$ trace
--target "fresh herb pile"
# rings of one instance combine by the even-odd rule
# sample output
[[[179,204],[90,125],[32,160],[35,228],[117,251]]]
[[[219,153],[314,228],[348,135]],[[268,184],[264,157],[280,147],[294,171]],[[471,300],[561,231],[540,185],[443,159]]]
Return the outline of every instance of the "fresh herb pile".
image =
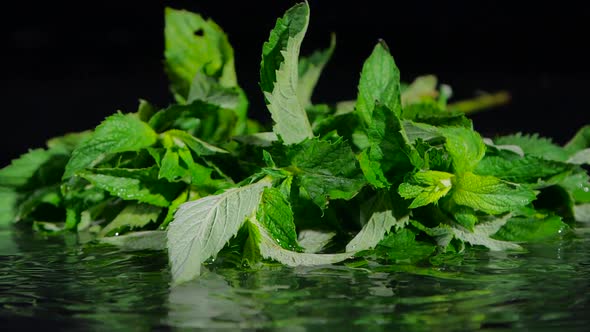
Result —
[[[362,67],[356,100],[330,104],[312,104],[311,95],[322,70],[333,53],[335,43],[304,58],[298,54],[308,26],[309,10],[307,2],[294,5],[278,20],[262,50],[260,85],[273,123],[271,129],[247,117],[248,99],[236,80],[233,49],[220,27],[196,14],[168,8],[165,13],[165,64],[176,103],[161,109],[142,99],[136,112],[109,116],[92,131],[70,134],[47,141],[47,148],[31,150],[0,171],[0,222],[25,224],[46,235],[75,231],[81,239],[111,243],[127,249],[167,250],[175,284],[198,277],[202,264],[216,260],[250,269],[274,261],[290,266],[338,263],[426,264],[439,265],[456,259],[468,246],[482,246],[494,250],[522,250],[520,244],[564,235],[579,221],[590,220],[590,179],[584,167],[590,163],[590,126],[584,127],[563,147],[537,135],[517,134],[489,139],[478,135],[464,110],[472,108],[474,102],[447,104],[451,90],[431,76],[420,77],[410,84],[401,83],[398,69],[384,41],[377,43]],[[501,95],[475,100],[475,107],[494,103]]]

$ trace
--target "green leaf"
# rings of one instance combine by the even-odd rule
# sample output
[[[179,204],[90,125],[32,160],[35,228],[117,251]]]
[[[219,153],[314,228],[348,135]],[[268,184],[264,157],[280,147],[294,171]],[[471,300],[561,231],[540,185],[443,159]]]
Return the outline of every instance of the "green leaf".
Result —
[[[195,77],[191,85],[187,100],[187,104],[199,100],[209,104],[219,106],[220,108],[232,110],[236,115],[238,122],[235,129],[234,134],[241,134],[246,131],[247,121],[248,100],[243,90],[238,87],[225,87],[212,77],[207,76],[203,73],[199,72]]]
[[[503,216],[491,218],[491,220],[485,220],[476,224],[472,232],[469,230],[459,225],[447,226],[449,225],[442,225],[428,231],[430,235],[435,236],[438,240],[440,245],[446,246],[453,237],[472,245],[478,245],[486,247],[492,251],[515,250],[520,250],[521,248],[518,244],[505,241],[498,240],[491,238],[511,217],[511,214],[507,214]]]
[[[580,150],[585,149],[590,147],[590,125],[586,125],[579,129],[571,140],[566,143],[564,147],[568,153],[573,154]]]
[[[5,225],[16,221],[17,209],[17,203],[19,199],[19,195],[12,189],[0,186],[0,225]]]
[[[402,229],[397,232],[393,232],[378,243],[378,251],[385,251],[387,257],[397,263],[403,262],[412,263],[422,260],[430,256],[435,251],[436,247],[434,245],[416,240],[415,235],[410,229]]]
[[[469,172],[454,178],[453,184],[454,188],[452,195],[454,202],[460,205],[464,205],[489,214],[497,214],[517,209],[526,205],[533,201],[536,196],[535,192],[520,185],[505,182],[495,177],[489,176],[481,176]]]
[[[334,51],[336,43],[336,39],[334,34],[331,35],[330,46],[326,49],[316,51],[308,57],[300,57],[298,65],[298,75],[297,96],[299,97],[301,105],[305,107],[312,105],[311,98],[315,87],[323,69],[331,57]]]
[[[454,175],[449,173],[437,171],[420,171],[412,175],[409,183],[405,182],[400,185],[398,191],[401,197],[408,199],[410,198],[414,198],[409,207],[411,209],[437,202],[449,192],[452,187],[452,182]]]
[[[452,159],[452,163],[456,173],[462,173],[472,171],[484,156],[486,149],[486,147],[480,135],[473,130],[462,127],[447,127],[439,129],[446,139],[445,146]]]
[[[108,236],[115,231],[118,232],[122,230],[132,230],[135,228],[142,228],[151,222],[155,222],[160,213],[161,209],[162,208],[147,204],[139,204],[131,203],[124,208],[113,220],[102,229],[99,235],[102,236]]]
[[[534,183],[539,179],[547,178],[572,169],[571,165],[563,163],[544,159],[529,155],[522,157],[506,158],[498,156],[487,156],[478,163],[474,171],[479,175],[485,175],[494,176],[509,181]]]
[[[270,147],[273,143],[278,141],[278,138],[274,132],[258,132],[260,133],[255,133],[247,135],[239,136],[234,136],[233,139],[239,142],[244,144],[262,147]]]
[[[100,242],[116,246],[125,251],[155,250],[166,250],[166,232],[162,231],[140,231],[138,232],[134,232],[123,235],[108,237],[104,237],[99,239]]]
[[[573,206],[574,217],[576,221],[585,222],[590,222],[590,203],[586,203],[582,204],[577,204]]]
[[[170,8],[166,8],[165,13],[165,30],[164,28],[166,69],[171,83],[171,90],[179,102],[184,102],[188,95],[190,86],[198,72],[203,72],[208,76],[217,78],[224,87],[232,87],[237,85],[236,75],[234,65],[234,54],[227,37],[219,26],[209,19],[206,20],[197,14],[182,10],[177,10]]]
[[[264,42],[260,73],[260,85],[264,94],[267,106],[275,123],[272,130],[287,144],[294,144],[314,136],[304,108],[297,93],[298,87],[298,60],[301,43],[307,30],[309,18],[309,7],[307,3],[298,3],[288,10],[283,17],[278,19],[275,26],[271,32],[268,41]]]
[[[567,159],[567,162],[572,164],[581,165],[583,164],[590,165],[590,148],[586,148],[575,153]]]
[[[301,251],[301,247],[297,244],[297,234],[295,228],[293,212],[288,200],[278,188],[266,188],[263,193],[260,202],[256,215],[257,220],[260,222],[279,245],[285,249],[297,251]]]
[[[360,165],[367,180],[370,184],[377,188],[386,188],[390,185],[386,174],[393,169],[400,173],[408,171],[414,167],[422,167],[423,161],[415,148],[411,145],[398,116],[385,106],[377,103],[372,115],[372,121],[367,129],[367,134],[370,146],[367,150],[362,152],[359,158]]]
[[[167,207],[177,194],[182,185],[168,182],[163,180],[158,180],[157,175],[158,171],[155,167],[144,169],[95,169],[91,171],[83,171],[79,173],[79,176],[87,180],[95,186],[108,192],[112,195],[119,197],[125,200],[133,200],[162,207]]]
[[[569,175],[557,183],[562,187],[569,193],[576,202],[581,203],[586,203],[590,202],[590,177],[587,173],[583,171],[579,171]]]
[[[186,146],[189,148],[199,156],[208,156],[218,154],[227,154],[228,151],[208,143],[202,140],[197,138],[190,134],[184,131],[175,129],[172,129],[165,132],[164,134],[168,136],[174,142],[176,146],[182,148]]]
[[[302,247],[305,253],[317,253],[323,250],[330,242],[334,238],[336,234],[335,232],[328,232],[317,230],[308,229],[304,229],[299,232],[298,239],[299,246]]]
[[[438,91],[436,90],[437,82],[437,77],[433,75],[423,75],[415,78],[413,82],[406,88],[402,91],[401,96],[401,101],[403,106],[418,103],[426,99],[430,99],[434,98],[438,96]],[[405,108],[404,111],[405,114]]]
[[[514,217],[508,220],[508,222],[500,228],[493,238],[501,240],[517,242],[537,242],[545,240],[549,238],[556,237],[569,227],[562,221],[561,217],[552,215],[552,216]]]
[[[124,115],[120,113],[116,113],[103,121],[96,129],[92,136],[79,145],[73,152],[69,161],[65,168],[63,179],[69,178],[76,172],[92,166],[102,155],[130,151],[138,151],[148,147],[156,142],[157,136],[155,132],[145,123],[140,120],[135,116],[131,114]]]
[[[345,260],[354,256],[355,252],[350,252],[331,254],[300,253],[282,248],[272,237],[266,229],[254,218],[248,221],[253,228],[257,232],[257,236],[259,251],[263,258],[272,259],[283,264],[291,267],[302,266],[309,266],[333,264]]]
[[[354,155],[349,145],[342,141],[332,142],[316,139],[312,139],[289,147],[286,155],[282,161],[277,160],[278,164],[295,174],[298,185],[308,193],[313,202],[321,208],[325,209],[330,199],[350,199],[356,195],[364,185],[365,182]]]
[[[392,198],[388,193],[378,192],[377,196],[374,197],[361,206],[361,222],[364,226],[346,246],[346,251],[360,251],[374,248],[393,228],[397,231],[406,225],[410,217],[406,214],[396,219],[393,209]]]
[[[191,280],[200,274],[201,264],[210,257],[215,256],[238,231],[247,218],[254,214],[259,204],[262,193],[266,187],[270,186],[270,182],[263,181],[238,188],[230,189],[221,194],[208,196],[195,201],[187,202],[180,206],[176,213],[175,218],[168,227],[167,234],[167,244],[173,279],[176,284]]]
[[[64,168],[67,161],[68,155],[56,148],[47,150],[41,149],[30,150],[16,159],[12,160],[11,164],[1,169],[0,170],[0,186],[22,189],[35,189],[39,186],[51,184],[59,182]]]
[[[147,101],[143,99],[139,99],[139,104],[138,109],[136,113],[139,119],[144,122],[148,122],[149,120],[157,110],[156,109],[152,104]]]
[[[564,162],[569,158],[569,153],[561,147],[555,144],[548,138],[541,137],[537,134],[529,135],[518,133],[517,134],[499,137],[493,140],[495,144],[504,145],[515,145],[520,147],[526,155],[530,155],[549,160],[560,161]]]
[[[362,68],[358,89],[358,93],[356,105],[356,111],[366,127],[371,124],[373,120],[373,113],[376,103],[383,105],[394,113],[398,118],[401,114],[400,79],[400,74],[393,58],[384,42],[380,42],[374,47],[373,51],[369,57],[365,62]]]

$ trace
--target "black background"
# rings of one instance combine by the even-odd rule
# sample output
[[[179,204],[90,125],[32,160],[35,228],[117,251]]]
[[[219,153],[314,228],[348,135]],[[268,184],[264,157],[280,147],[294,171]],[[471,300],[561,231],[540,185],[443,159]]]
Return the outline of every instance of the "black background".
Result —
[[[475,96],[482,91],[509,90],[513,101],[507,106],[474,115],[475,127],[485,135],[515,132],[537,132],[563,144],[581,125],[590,123],[587,98],[590,91],[588,37],[590,30],[590,12],[578,3],[565,1],[515,5],[516,1],[371,1],[345,2],[311,0],[311,21],[302,51],[303,55],[328,44],[330,32],[337,34],[337,47],[334,57],[325,70],[314,97],[315,102],[329,102],[354,98],[361,65],[380,37],[387,42],[402,73],[402,80],[409,81],[418,75],[432,73],[453,87],[455,99]],[[188,9],[212,18],[226,31],[235,50],[238,81],[250,96],[252,116],[264,120],[268,119],[257,84],[261,48],[275,22],[295,1],[217,1],[147,1],[140,3],[125,1],[89,1],[73,3],[38,3],[22,1],[3,5],[0,61],[2,68],[0,87],[2,166],[29,148],[43,146],[46,139],[68,132],[93,128],[105,117],[118,110],[134,112],[139,97],[165,107],[171,100],[162,66],[163,52],[163,12],[165,6]]]

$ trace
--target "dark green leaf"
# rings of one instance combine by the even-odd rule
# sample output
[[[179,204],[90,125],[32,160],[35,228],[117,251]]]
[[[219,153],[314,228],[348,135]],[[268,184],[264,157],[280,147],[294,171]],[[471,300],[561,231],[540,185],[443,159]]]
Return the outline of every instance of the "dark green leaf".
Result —
[[[297,234],[295,228],[293,213],[290,205],[287,199],[279,189],[275,188],[265,188],[260,201],[256,216],[257,220],[263,225],[270,235],[284,249],[296,251],[301,251],[301,248],[297,242]]]

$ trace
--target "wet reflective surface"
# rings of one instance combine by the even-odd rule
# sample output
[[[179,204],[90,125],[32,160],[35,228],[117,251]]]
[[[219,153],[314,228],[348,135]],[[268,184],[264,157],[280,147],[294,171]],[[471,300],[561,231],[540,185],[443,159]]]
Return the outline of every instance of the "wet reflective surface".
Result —
[[[358,268],[339,266],[295,269],[279,267],[250,272],[219,268],[205,273],[200,279],[171,289],[166,255],[162,252],[124,252],[112,247],[76,245],[76,237],[38,238],[32,234],[0,229],[0,321],[3,327],[78,330],[173,331],[223,329],[232,330],[329,331],[386,331],[395,330],[412,331],[519,330],[542,331],[548,330],[571,331],[586,330],[590,323],[590,227],[584,226],[576,231],[576,236],[552,242],[529,246],[526,254],[491,253],[483,251],[471,252],[463,263],[432,268],[401,266],[373,266]]]

